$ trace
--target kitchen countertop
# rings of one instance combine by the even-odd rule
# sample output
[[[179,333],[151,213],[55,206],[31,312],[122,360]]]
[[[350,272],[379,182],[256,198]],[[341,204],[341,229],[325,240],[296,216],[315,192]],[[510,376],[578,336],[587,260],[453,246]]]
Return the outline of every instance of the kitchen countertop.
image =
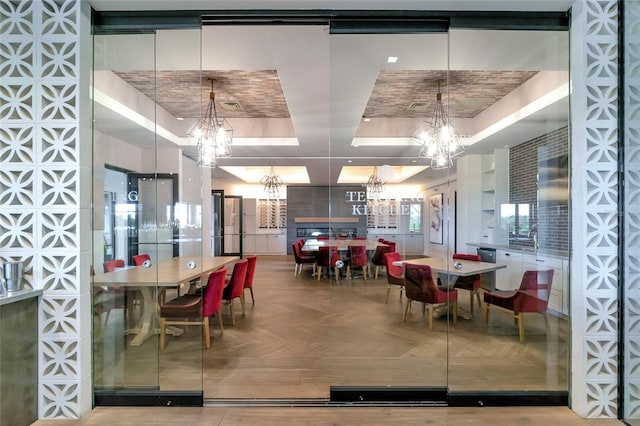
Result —
[[[8,292],[4,295],[0,296],[0,306],[9,304],[23,300],[35,297],[39,297],[43,294],[41,289],[31,290],[33,289],[23,289],[23,290],[12,292]]]
[[[466,245],[477,247],[490,248],[496,249],[524,253],[522,254],[538,255],[548,257],[563,259],[569,259],[569,254],[565,251],[540,249],[536,250],[534,248],[530,247],[515,246],[507,244],[501,244],[483,243],[471,242]]]

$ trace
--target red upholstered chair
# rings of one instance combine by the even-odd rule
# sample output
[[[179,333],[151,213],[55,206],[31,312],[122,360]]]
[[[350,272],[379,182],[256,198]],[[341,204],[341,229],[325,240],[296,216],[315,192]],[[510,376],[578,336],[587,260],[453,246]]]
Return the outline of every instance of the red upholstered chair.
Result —
[[[244,282],[245,282],[248,265],[248,259],[244,259],[237,262],[234,267],[231,278],[227,280],[223,294],[223,298],[229,305],[230,313],[232,321],[232,325],[235,325],[234,299],[241,298],[244,291]],[[244,308],[242,314],[245,315]]]
[[[203,336],[206,349],[210,348],[210,338],[209,317],[213,315],[217,314],[219,322],[221,333],[224,332],[221,316],[219,312],[222,302],[222,297],[225,281],[225,276],[227,271],[224,266],[222,269],[212,272],[209,276],[207,284],[202,290],[201,295],[193,294],[186,294],[170,301],[164,304],[160,305],[160,319],[159,323],[160,331],[160,348],[164,349],[166,342],[166,325],[203,325]],[[195,319],[198,321],[189,321],[189,319]]]
[[[402,292],[404,288],[405,283],[404,272],[404,266],[397,266],[393,265],[393,262],[400,261],[401,257],[399,253],[395,252],[384,253],[384,259],[386,267],[387,273],[387,280],[388,282],[385,303],[388,303],[389,294],[392,286],[399,287],[400,291],[400,298],[402,298]]]
[[[316,270],[316,256],[304,255],[301,252],[299,245],[296,243],[292,243],[292,248],[294,256],[295,261],[294,270],[294,276],[296,276],[302,272],[302,268],[304,264],[309,264],[313,265],[313,274]]]
[[[480,273],[472,276],[462,276],[458,277],[454,285],[454,288],[459,289],[464,289],[469,291],[470,299],[470,311],[472,315],[474,311],[474,305],[473,300],[475,294],[479,307],[483,306],[481,303],[480,290],[482,287],[482,282]],[[481,261],[480,255],[474,254],[466,254],[456,253],[452,256],[454,260],[458,260]]]
[[[383,243],[385,242],[385,239],[383,238],[378,238],[378,242]]]
[[[366,237],[362,236],[357,236],[352,239],[354,240],[366,240]]]
[[[403,316],[403,321],[405,321],[411,302],[415,300],[428,307],[428,315],[429,329],[432,330],[433,307],[446,304],[451,303],[453,307],[453,323],[457,324],[457,290],[439,286],[434,283],[432,272],[430,267],[426,265],[413,265],[407,262],[405,265],[405,294],[407,298]]]
[[[247,270],[246,274],[245,279],[241,301],[243,313],[245,309],[245,289],[249,288],[252,300],[252,305],[255,305],[255,302],[253,290],[253,281],[257,260],[257,256],[249,256],[245,258],[248,262]]]
[[[115,271],[118,268],[124,268],[126,265],[123,259],[116,259],[114,260],[110,260],[103,263],[104,272],[106,273]]]
[[[381,246],[377,246],[375,251],[371,259],[371,262],[374,266],[374,279],[376,280],[378,279],[379,269],[382,266],[386,266],[385,261],[384,255],[389,252],[391,252],[391,247],[387,246]]]
[[[142,266],[145,261],[150,261],[151,259],[149,254],[138,254],[140,255],[135,255],[132,257],[133,261],[136,266]]]
[[[347,264],[346,275],[348,279],[352,279],[352,268],[361,268],[362,272],[363,280],[367,281],[366,280],[367,276],[367,272],[368,260],[365,246],[348,246],[349,254],[350,252],[349,260]]]
[[[336,246],[320,246],[316,260],[317,264],[317,276],[319,281],[322,275],[323,268],[326,268],[328,277],[330,276],[330,272],[333,267],[336,280],[339,280],[340,272],[340,266],[338,266],[337,262],[342,260],[339,252]]]
[[[494,305],[509,311],[512,311],[514,319],[518,325],[520,342],[524,343],[525,337],[523,315],[525,313],[539,313],[543,315],[545,320],[545,324],[548,331],[549,325],[546,311],[547,311],[554,271],[552,270],[529,270],[524,272],[520,287],[516,290],[500,291],[485,291],[484,295],[485,307],[485,324],[488,324],[490,306]]]
[[[396,250],[396,242],[385,240],[384,239],[383,243],[389,246],[391,252],[395,252]]]

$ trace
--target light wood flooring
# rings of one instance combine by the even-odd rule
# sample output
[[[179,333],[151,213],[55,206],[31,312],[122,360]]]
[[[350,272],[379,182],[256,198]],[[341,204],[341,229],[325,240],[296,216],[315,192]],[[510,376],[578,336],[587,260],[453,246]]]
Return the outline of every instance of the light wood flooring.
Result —
[[[299,408],[186,408],[174,407],[116,408],[98,407],[80,420],[41,420],[34,423],[35,426],[122,425],[152,426],[171,425],[249,425],[276,426],[289,425],[426,425],[474,425],[478,426],[513,425],[541,426],[558,425],[569,426],[580,425],[607,426],[622,425],[618,420],[583,420],[567,408],[556,407],[482,408]]]
[[[402,322],[403,301],[398,290],[392,289],[389,303],[385,305],[386,277],[383,271],[378,281],[357,279],[337,281],[312,277],[310,267],[306,266],[301,276],[293,277],[293,258],[289,256],[259,256],[253,285],[257,303],[252,307],[248,290],[246,316],[237,315],[235,326],[231,326],[227,306],[223,306],[224,334],[220,334],[216,319],[211,319],[212,349],[201,351],[200,327],[189,327],[181,337],[168,336],[166,348],[160,352],[155,337],[138,347],[129,347],[118,329],[118,319],[112,319],[103,330],[103,345],[98,344],[94,362],[97,367],[95,375],[97,387],[158,387],[164,390],[204,389],[205,398],[253,399],[258,398],[328,398],[330,385],[377,386],[448,386],[451,391],[478,390],[567,390],[567,320],[550,316],[551,328],[547,333],[542,316],[532,315],[526,318],[526,343],[519,344],[517,329],[510,315],[493,314],[488,326],[484,325],[482,311],[476,305],[475,314],[470,320],[459,319],[455,326],[446,317],[434,318],[433,331],[429,329],[420,304],[414,303],[406,322]],[[460,290],[460,308],[469,309],[468,292]]]

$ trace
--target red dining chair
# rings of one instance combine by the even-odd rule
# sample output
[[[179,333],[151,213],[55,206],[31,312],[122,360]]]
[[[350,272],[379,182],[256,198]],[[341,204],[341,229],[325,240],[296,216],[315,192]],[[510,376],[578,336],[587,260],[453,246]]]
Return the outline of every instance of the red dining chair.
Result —
[[[375,251],[371,259],[371,262],[374,267],[374,279],[376,280],[378,279],[379,269],[382,266],[386,266],[385,261],[384,254],[391,252],[391,246],[377,246]]]
[[[103,262],[103,268],[105,273],[113,272],[118,268],[124,268],[126,265],[123,259],[114,259],[116,260],[111,260]]]
[[[389,246],[391,252],[395,252],[396,250],[396,242],[387,240],[384,240],[383,243]]]
[[[554,270],[528,270],[524,272],[520,286],[517,290],[493,291],[485,291],[484,295],[485,307],[485,324],[488,324],[490,306],[493,305],[512,312],[515,321],[518,326],[520,343],[524,343],[525,337],[523,313],[539,313],[543,315],[547,331],[549,328],[549,324],[547,314],[547,310],[553,278]]]
[[[257,256],[249,256],[245,258],[248,262],[247,270],[244,284],[242,296],[241,297],[241,301],[243,312],[245,311],[245,290],[249,288],[252,300],[252,304],[254,307],[255,303],[253,288],[253,281],[257,260]]]
[[[314,275],[316,271],[316,256],[306,255],[302,254],[299,245],[296,243],[292,243],[292,249],[294,256],[295,263],[294,266],[294,276],[296,276],[302,272],[302,268],[304,264],[311,264],[313,268]]]
[[[151,261],[150,255],[145,253],[145,254],[134,255],[132,258],[133,261],[136,266],[143,266],[144,262],[147,261]]]
[[[319,248],[318,255],[316,259],[317,269],[317,276],[319,281],[322,275],[323,268],[326,268],[328,277],[330,276],[330,272],[333,267],[336,281],[340,280],[339,279],[340,273],[340,267],[338,262],[342,260],[339,252],[336,246],[321,246]]]
[[[476,297],[479,308],[482,306],[480,294],[480,290],[482,287],[482,280],[480,274],[469,276],[462,276],[458,277],[454,285],[454,288],[468,290],[470,298],[470,311],[472,315],[474,311],[474,295]],[[455,260],[482,261],[480,255],[474,254],[469,254],[455,253],[452,258]]]
[[[367,276],[367,272],[368,260],[365,246],[347,246],[350,254],[349,259],[347,263],[346,275],[348,279],[352,279],[352,268],[361,268],[362,272],[363,280],[366,281]]]
[[[384,259],[386,267],[387,273],[387,280],[388,282],[385,303],[388,303],[389,294],[392,287],[399,287],[400,291],[400,300],[402,297],[402,293],[405,285],[404,268],[403,266],[397,266],[393,265],[393,262],[400,261],[401,257],[399,253],[395,252],[389,252],[384,254]]]
[[[248,265],[248,259],[244,259],[237,262],[234,266],[231,278],[226,281],[222,299],[229,303],[229,308],[232,321],[232,325],[235,325],[234,299],[241,298],[244,291],[244,286]],[[245,316],[244,306],[242,315]]]
[[[217,314],[221,333],[225,332],[219,311],[222,303],[222,297],[227,269],[223,268],[213,272],[209,276],[207,284],[202,290],[200,295],[194,294],[186,294],[176,298],[164,304],[160,305],[160,318],[159,322],[160,334],[160,348],[164,350],[166,343],[166,325],[202,325],[204,342],[207,349],[211,348],[210,336],[209,317]],[[189,319],[197,319],[197,321],[189,321]]]
[[[427,265],[417,265],[405,263],[405,294],[407,298],[403,316],[403,322],[405,321],[412,301],[417,301],[423,303],[423,307],[428,306],[428,317],[429,329],[432,330],[433,310],[434,307],[452,303],[453,324],[457,324],[457,298],[458,294],[457,290],[446,287],[438,286],[434,282],[431,268]]]

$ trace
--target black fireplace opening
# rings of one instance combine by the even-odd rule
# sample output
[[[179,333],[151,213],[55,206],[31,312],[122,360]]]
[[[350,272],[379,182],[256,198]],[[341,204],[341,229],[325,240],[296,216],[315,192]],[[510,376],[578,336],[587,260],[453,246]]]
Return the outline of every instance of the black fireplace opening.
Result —
[[[325,237],[334,238],[341,237],[352,238],[357,236],[357,227],[310,227],[308,228],[297,228],[297,237],[302,238],[310,238]]]

